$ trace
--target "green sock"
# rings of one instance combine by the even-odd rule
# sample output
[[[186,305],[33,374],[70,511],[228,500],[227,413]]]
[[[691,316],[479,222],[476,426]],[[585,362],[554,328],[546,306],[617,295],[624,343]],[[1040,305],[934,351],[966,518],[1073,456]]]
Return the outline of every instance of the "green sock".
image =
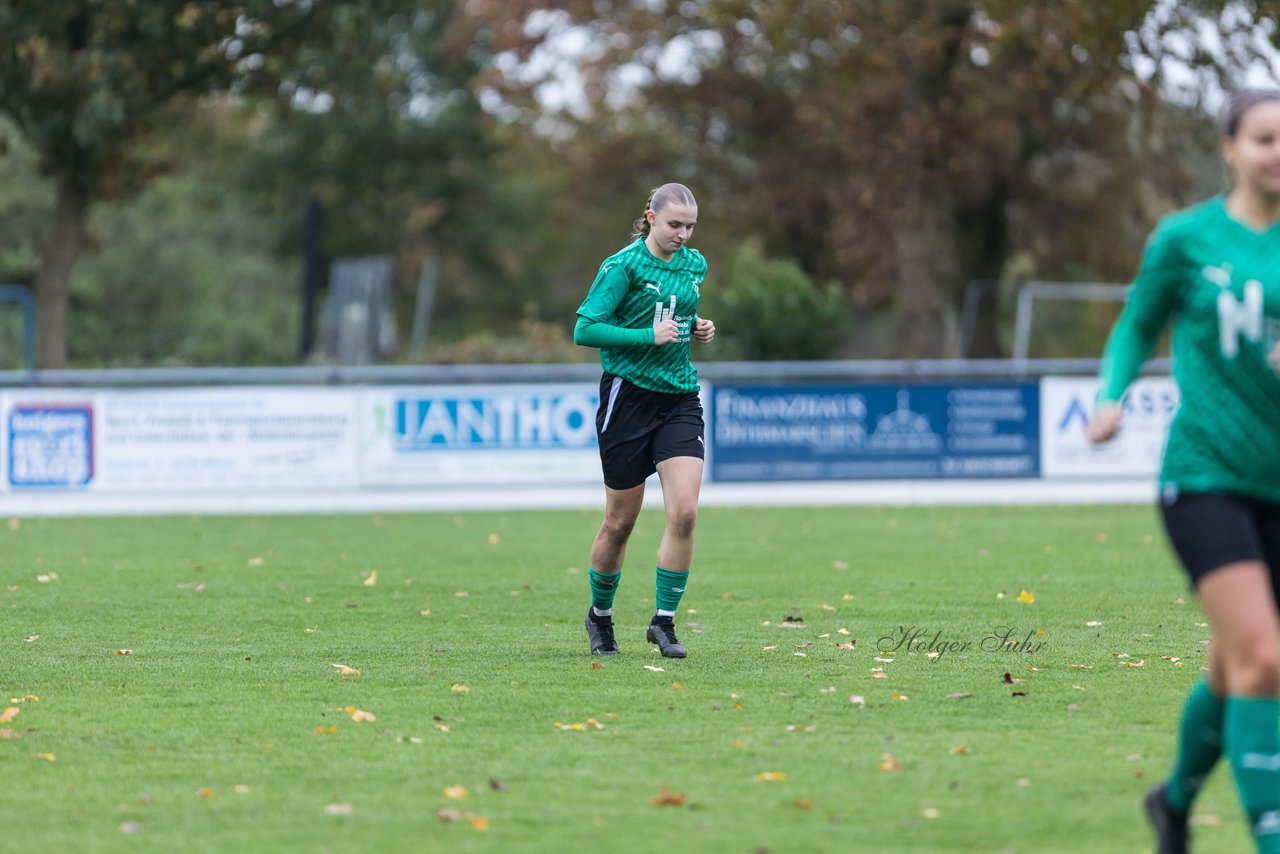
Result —
[[[1224,750],[1230,761],[1242,805],[1248,816],[1258,854],[1280,854],[1280,698],[1231,696],[1226,699],[1224,719]]]
[[[656,566],[656,607],[658,612],[673,616],[687,587],[688,572],[671,572]]]
[[[1222,754],[1222,740],[1224,700],[1213,694],[1206,681],[1201,681],[1190,692],[1182,715],[1179,733],[1178,750],[1172,772],[1167,781],[1167,800],[1170,807],[1180,813],[1188,813],[1193,800],[1201,788],[1206,778]]]
[[[621,571],[611,574],[601,573],[593,569],[589,569],[589,581],[593,607],[599,612],[607,612],[611,611],[617,588],[620,581]]]

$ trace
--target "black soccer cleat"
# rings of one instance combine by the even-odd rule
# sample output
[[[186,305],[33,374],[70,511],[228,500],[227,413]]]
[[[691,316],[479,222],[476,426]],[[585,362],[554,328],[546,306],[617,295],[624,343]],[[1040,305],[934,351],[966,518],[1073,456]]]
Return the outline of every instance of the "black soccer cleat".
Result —
[[[589,608],[585,621],[586,628],[590,643],[591,654],[603,656],[617,655],[619,651],[614,635],[614,628],[611,616],[599,616],[595,614],[593,608]]]
[[[675,634],[673,618],[665,616],[655,616],[647,628],[647,641],[657,644],[663,657],[678,658],[684,658],[687,654],[686,650],[679,642]]]
[[[1168,804],[1165,784],[1161,783],[1148,791],[1144,799],[1145,811],[1156,835],[1156,854],[1188,854],[1188,814],[1177,812]]]

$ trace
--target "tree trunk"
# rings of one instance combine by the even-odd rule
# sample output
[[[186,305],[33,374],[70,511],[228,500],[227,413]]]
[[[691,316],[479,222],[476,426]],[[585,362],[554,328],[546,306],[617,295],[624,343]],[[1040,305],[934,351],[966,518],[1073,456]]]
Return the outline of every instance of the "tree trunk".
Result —
[[[896,345],[897,355],[902,358],[942,358],[954,355],[949,278],[955,267],[954,234],[951,228],[950,209],[943,192],[929,192],[925,180],[911,175],[906,191],[898,201],[899,217],[894,237],[898,287],[895,297],[897,322]]]
[[[70,275],[82,248],[89,201],[70,175],[64,173],[57,178],[57,194],[53,229],[40,254],[36,268],[37,314],[37,368],[42,369],[61,369],[67,366],[67,351]]]

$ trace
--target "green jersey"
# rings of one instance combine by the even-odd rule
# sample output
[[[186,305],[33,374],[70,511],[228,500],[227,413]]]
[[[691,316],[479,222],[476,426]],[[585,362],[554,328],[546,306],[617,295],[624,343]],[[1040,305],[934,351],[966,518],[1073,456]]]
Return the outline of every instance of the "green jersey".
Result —
[[[577,342],[598,347],[603,370],[649,390],[670,393],[698,392],[698,379],[690,357],[690,339],[707,265],[700,252],[682,246],[667,263],[650,253],[643,239],[639,239],[605,260],[578,311],[580,330],[584,320],[613,328],[610,335],[574,335]],[[667,318],[675,319],[679,328],[678,339],[662,346],[654,346],[653,326]]]
[[[1183,399],[1171,425],[1160,477],[1161,486],[1186,491],[1225,491],[1280,502],[1280,365],[1272,364],[1280,334],[1280,223],[1260,233],[1229,216],[1221,196],[1164,218],[1151,235],[1137,276],[1107,344],[1101,372],[1100,402],[1119,402],[1171,317],[1175,318],[1172,345],[1173,373]]]

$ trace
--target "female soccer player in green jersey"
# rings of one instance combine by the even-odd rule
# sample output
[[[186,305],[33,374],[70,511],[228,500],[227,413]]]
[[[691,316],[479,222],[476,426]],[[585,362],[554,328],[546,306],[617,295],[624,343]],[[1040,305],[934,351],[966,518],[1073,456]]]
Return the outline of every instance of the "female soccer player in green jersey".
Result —
[[[1280,853],[1280,379],[1280,98],[1280,91],[1249,90],[1237,96],[1228,109],[1221,148],[1234,180],[1228,193],[1162,219],[1149,240],[1140,269],[1104,353],[1097,407],[1086,431],[1091,442],[1104,442],[1117,432],[1123,411],[1122,396],[1170,318],[1174,318],[1172,357],[1182,401],[1170,428],[1160,476],[1160,505],[1167,534],[1196,591],[1211,626],[1207,679],[1194,687],[1183,711],[1176,761],[1168,779],[1148,793],[1144,805],[1156,831],[1161,854],[1187,851],[1187,813],[1206,776],[1222,755],[1228,758],[1258,852]]]
[[[628,246],[605,260],[578,311],[574,337],[576,344],[598,348],[603,369],[596,423],[606,494],[605,517],[591,549],[589,577],[592,602],[585,621],[592,655],[617,655],[611,614],[627,544],[642,506],[646,479],[656,471],[661,482],[666,523],[657,556],[655,614],[647,629],[647,641],[657,644],[664,657],[684,658],[687,652],[676,637],[673,618],[686,586],[692,558],[697,507],[704,462],[704,422],[697,377],[690,358],[690,339],[706,344],[715,338],[715,324],[695,314],[707,265],[701,254],[687,246],[697,219],[697,204],[689,188],[671,182],[653,190]]]

